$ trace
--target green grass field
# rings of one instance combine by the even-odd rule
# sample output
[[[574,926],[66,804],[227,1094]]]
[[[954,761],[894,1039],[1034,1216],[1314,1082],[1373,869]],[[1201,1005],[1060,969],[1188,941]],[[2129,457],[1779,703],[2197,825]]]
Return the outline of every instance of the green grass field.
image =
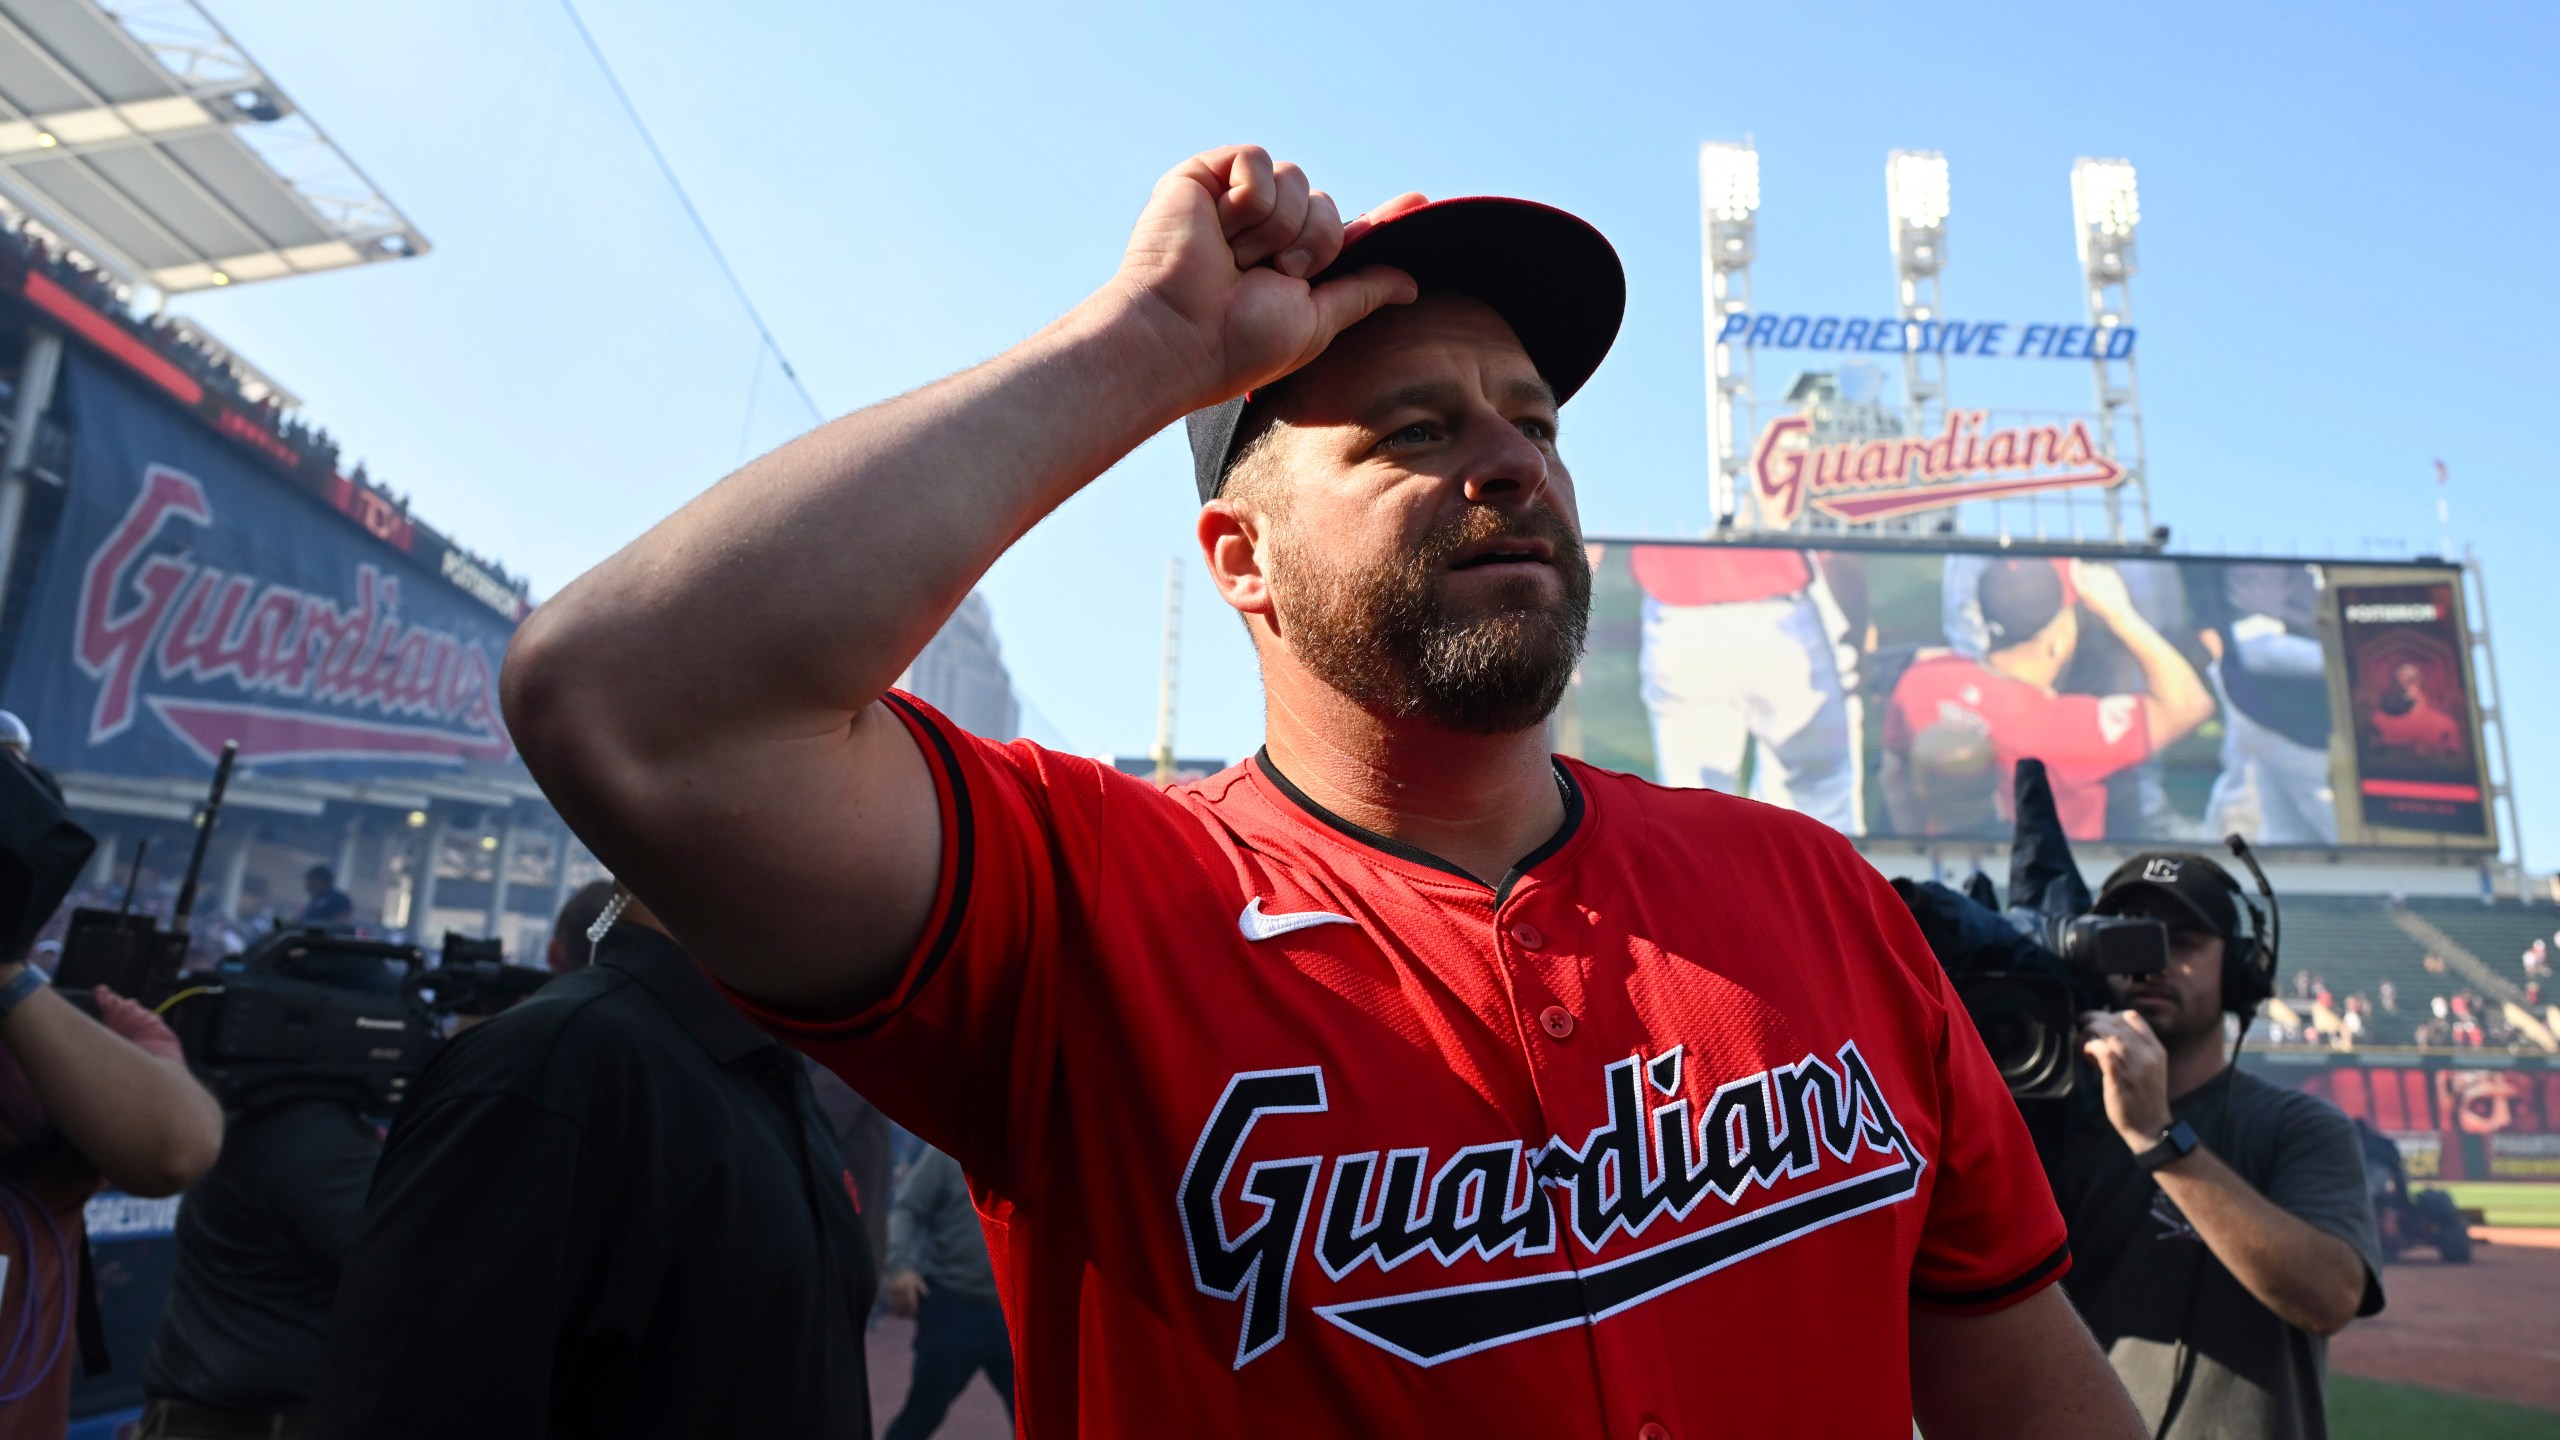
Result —
[[[2560,1227],[2560,1184],[2513,1182],[2456,1182],[2440,1186],[2452,1193],[2458,1206],[2482,1208],[2490,1225]]]
[[[2389,1384],[2332,1373],[2328,1388],[2328,1427],[2333,1440],[2552,1440],[2560,1435],[2560,1414],[2460,1394]]]

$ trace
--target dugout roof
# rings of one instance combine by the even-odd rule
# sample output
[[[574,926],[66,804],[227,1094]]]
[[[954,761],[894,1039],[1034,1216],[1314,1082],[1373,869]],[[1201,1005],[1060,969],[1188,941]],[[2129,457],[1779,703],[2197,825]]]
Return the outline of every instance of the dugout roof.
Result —
[[[347,157],[193,0],[0,0],[0,197],[127,281],[172,293],[422,255],[428,243]]]

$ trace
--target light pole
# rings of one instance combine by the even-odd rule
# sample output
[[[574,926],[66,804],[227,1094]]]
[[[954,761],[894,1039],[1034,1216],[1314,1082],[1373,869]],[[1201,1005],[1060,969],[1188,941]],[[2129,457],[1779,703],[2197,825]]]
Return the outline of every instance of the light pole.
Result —
[[[1939,277],[1946,259],[1946,223],[1951,209],[1948,164],[1942,152],[1897,150],[1889,152],[1886,169],[1890,248],[1895,262],[1900,315],[1903,323],[1902,347],[1907,434],[1926,435],[1944,408],[1948,389],[1947,358],[1936,340],[1937,323],[1944,319]],[[1888,524],[1897,529],[1931,529],[1947,512],[1930,511]]]
[[[2092,360],[2101,450],[2125,469],[2124,479],[2105,493],[2109,540],[2125,540],[2122,495],[2130,487],[2139,505],[2142,534],[2152,534],[2128,285],[2137,268],[2138,191],[2134,166],[2127,160],[2082,157],[2074,161],[2071,176],[2075,239],[2084,278],[2091,335],[2088,352]]]
[[[1755,150],[1748,139],[1740,143],[1709,141],[1700,147],[1700,176],[1705,279],[1705,332],[1710,345],[1708,407],[1712,505],[1717,530],[1727,530],[1736,525],[1742,488],[1739,482],[1756,414],[1753,355],[1743,336],[1727,336],[1727,319],[1751,312],[1749,268],[1756,252],[1756,213],[1760,202],[1759,169]]]

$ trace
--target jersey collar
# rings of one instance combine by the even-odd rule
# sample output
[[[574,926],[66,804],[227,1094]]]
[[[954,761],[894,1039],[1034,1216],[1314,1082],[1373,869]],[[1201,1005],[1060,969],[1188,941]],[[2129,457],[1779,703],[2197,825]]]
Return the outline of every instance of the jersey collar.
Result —
[[[1380,833],[1339,816],[1308,796],[1278,768],[1265,746],[1254,757],[1255,767],[1283,796],[1318,822],[1355,842],[1401,860],[1452,876],[1481,888],[1484,883],[1465,869],[1425,849]],[[1550,757],[1551,768],[1566,809],[1561,825],[1548,839],[1517,862],[1492,891],[1497,905],[1506,899],[1518,881],[1565,846],[1579,830],[1586,810],[1582,789],[1561,761]]]

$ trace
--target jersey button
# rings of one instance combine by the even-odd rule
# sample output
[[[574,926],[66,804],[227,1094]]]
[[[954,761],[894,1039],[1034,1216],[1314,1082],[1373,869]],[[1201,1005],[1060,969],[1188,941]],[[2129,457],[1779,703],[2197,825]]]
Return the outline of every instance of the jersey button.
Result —
[[[1554,1039],[1563,1040],[1571,1035],[1575,1027],[1574,1017],[1560,1005],[1550,1005],[1540,1013],[1539,1020],[1542,1029]]]
[[[1512,924],[1510,930],[1511,938],[1524,949],[1535,951],[1543,947],[1545,940],[1543,933],[1535,926],[1523,921]]]
[[[1667,1427],[1657,1421],[1647,1421],[1636,1432],[1637,1440],[1671,1440],[1671,1433]]]

